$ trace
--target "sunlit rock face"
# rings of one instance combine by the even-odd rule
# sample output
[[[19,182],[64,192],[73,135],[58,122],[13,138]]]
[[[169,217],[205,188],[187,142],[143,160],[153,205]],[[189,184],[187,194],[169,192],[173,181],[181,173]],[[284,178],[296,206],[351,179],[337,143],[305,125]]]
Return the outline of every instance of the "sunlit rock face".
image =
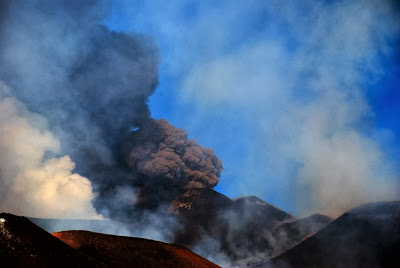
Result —
[[[53,235],[83,254],[91,256],[105,264],[108,267],[153,267],[204,268],[217,268],[218,266],[194,253],[186,248],[174,245],[146,239],[129,237],[115,236],[89,232],[85,231],[65,231],[54,233]]]

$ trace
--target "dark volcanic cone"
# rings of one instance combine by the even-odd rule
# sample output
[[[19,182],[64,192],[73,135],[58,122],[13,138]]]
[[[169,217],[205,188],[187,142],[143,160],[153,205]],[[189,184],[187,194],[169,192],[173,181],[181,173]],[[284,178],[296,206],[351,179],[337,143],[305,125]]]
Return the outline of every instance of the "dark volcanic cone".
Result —
[[[316,234],[283,254],[273,259],[271,263],[262,263],[254,267],[267,267],[274,264],[278,267],[390,267],[400,267],[400,201],[394,202],[383,202],[366,204],[351,210],[347,212]]]
[[[59,266],[68,267],[96,267],[101,266],[99,262],[96,262],[85,255],[78,252],[66,244],[62,242],[34,224],[24,217],[15,216],[11,214],[4,213],[0,213],[0,267],[55,267]]]
[[[209,268],[220,267],[213,263],[199,256],[185,248],[174,245],[146,239],[127,237],[108,235],[84,231],[65,231],[52,234],[80,252],[102,261],[110,267],[156,267]]]
[[[210,189],[192,189],[187,191],[182,195],[171,202],[170,206],[170,210],[173,214],[178,215],[185,215],[189,214],[193,215],[204,216],[202,220],[206,220],[210,214],[215,215],[226,209],[231,207],[233,205],[233,201],[227,197],[220,193]],[[201,218],[198,219],[201,220]]]
[[[296,220],[296,218],[271,204],[268,203],[254,196],[249,196],[235,199],[235,209],[239,211],[243,218],[252,218],[254,226],[253,227],[258,229],[262,226],[256,226],[261,222],[269,227],[273,227],[283,222],[286,222]]]
[[[261,253],[270,252],[270,257],[279,242],[275,241],[272,231],[275,227],[284,222],[296,220],[293,216],[255,197],[246,197],[238,199],[234,201],[219,193],[210,189],[190,189],[171,203],[170,210],[173,213],[184,223],[184,229],[176,235],[175,243],[198,249],[206,254],[212,255],[214,248],[208,247],[209,242],[204,242],[206,239],[217,245],[216,248],[230,259],[237,260],[250,257]]]
[[[319,231],[333,221],[333,219],[327,216],[319,214],[315,214],[308,217],[301,219],[289,222],[282,223],[273,230],[273,234],[276,241],[279,241],[279,246],[281,247],[276,247],[274,255],[284,252],[286,250],[291,248]]]
[[[184,224],[184,230],[176,235],[176,243],[187,246],[192,246],[206,235],[213,237],[218,241],[223,241],[229,229],[229,223],[221,217],[227,211],[231,210],[234,202],[227,197],[211,189],[190,189],[181,196],[172,201],[170,207],[170,211],[177,216]]]

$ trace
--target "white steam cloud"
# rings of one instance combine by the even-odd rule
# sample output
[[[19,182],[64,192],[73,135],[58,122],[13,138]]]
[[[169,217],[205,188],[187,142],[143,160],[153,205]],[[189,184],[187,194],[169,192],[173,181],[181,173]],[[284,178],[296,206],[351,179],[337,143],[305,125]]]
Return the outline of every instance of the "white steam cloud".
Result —
[[[46,157],[47,154],[55,154],[59,151],[60,145],[58,141],[48,129],[46,119],[40,115],[29,112],[21,102],[7,94],[7,88],[1,83],[0,94],[0,210],[27,216],[57,218],[102,218],[93,207],[91,202],[95,196],[91,183],[88,179],[72,172],[75,166],[69,156],[55,157]]]
[[[186,98],[193,99],[201,103],[210,100],[219,105],[225,102],[251,111],[261,132],[257,142],[264,144],[265,153],[270,155],[264,159],[273,174],[278,174],[282,179],[291,180],[283,169],[292,169],[294,165],[298,165],[295,172],[296,182],[296,202],[301,213],[321,212],[335,217],[353,207],[366,202],[398,199],[399,187],[389,161],[379,147],[378,143],[363,133],[359,126],[368,118],[370,112],[364,96],[365,92],[362,87],[366,86],[362,72],[367,72],[376,77],[380,70],[376,57],[386,49],[387,34],[394,34],[385,32],[388,21],[382,20],[382,15],[390,19],[391,15],[384,5],[377,7],[373,1],[363,1],[358,3],[343,3],[326,7],[312,7],[309,21],[303,21],[295,14],[296,4],[288,5],[290,13],[280,15],[288,20],[287,25],[293,29],[300,46],[292,51],[284,47],[285,40],[273,39],[258,40],[254,46],[246,47],[228,56],[205,63],[189,74],[182,89]],[[248,185],[259,185],[263,179],[252,181]]]

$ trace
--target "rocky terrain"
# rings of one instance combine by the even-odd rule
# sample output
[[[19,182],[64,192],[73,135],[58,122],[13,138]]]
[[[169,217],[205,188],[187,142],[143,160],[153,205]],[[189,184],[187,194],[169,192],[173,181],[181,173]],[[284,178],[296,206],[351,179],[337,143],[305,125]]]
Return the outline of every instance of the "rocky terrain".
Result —
[[[51,267],[61,262],[69,266],[100,267],[104,266],[119,267],[127,266],[146,267],[218,267],[213,263],[185,248],[190,248],[201,255],[216,261],[226,267],[382,267],[400,267],[400,201],[365,204],[347,212],[335,220],[323,215],[315,214],[305,218],[299,219],[254,196],[243,197],[233,200],[211,189],[191,189],[170,203],[168,210],[183,225],[175,233],[174,245],[145,239],[102,234],[86,231],[68,231],[56,232],[51,235],[26,219],[8,214],[0,214],[0,262],[21,267],[42,265]],[[110,225],[117,226],[115,222],[92,220],[31,219],[36,223],[48,231],[67,229],[77,226],[90,229],[107,230]],[[219,260],[216,256],[224,256]]]
[[[145,239],[108,235],[84,231],[72,231],[50,234],[34,224],[26,218],[4,213],[0,213],[0,259],[1,267],[186,267],[209,268],[220,267],[197,255],[186,248],[170,244]]]
[[[0,262],[2,267],[54,267],[58,266],[69,267],[97,267],[102,265],[89,256],[82,254],[37,226],[24,217],[15,216],[11,214],[4,213],[0,213]]]
[[[146,239],[108,235],[84,231],[64,231],[52,234],[81,253],[94,258],[109,267],[124,267],[129,266],[134,267],[186,267],[209,268],[219,267],[211,262],[195,254],[186,248],[171,244]]]
[[[253,267],[361,267],[400,267],[400,202],[396,202],[383,202],[366,204],[353,209],[345,213],[319,232],[286,252],[272,259],[272,261],[262,262]]]
[[[262,256],[263,259],[272,257],[285,251],[321,229],[330,223],[331,219],[322,215],[317,215],[301,220],[254,196],[243,197],[232,200],[221,194],[211,189],[191,189],[171,203],[170,209],[183,223],[184,228],[176,237],[175,243],[191,248],[196,247],[206,237],[217,245],[217,250],[231,260],[240,263],[244,260],[251,259],[255,256]],[[206,256],[213,253],[205,251]]]

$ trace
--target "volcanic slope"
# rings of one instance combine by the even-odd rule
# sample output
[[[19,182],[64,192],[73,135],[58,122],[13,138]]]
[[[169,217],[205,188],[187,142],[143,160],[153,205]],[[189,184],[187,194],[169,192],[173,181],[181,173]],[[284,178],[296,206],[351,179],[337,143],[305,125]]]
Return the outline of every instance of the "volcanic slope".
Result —
[[[345,213],[318,233],[269,262],[261,263],[256,267],[268,267],[268,265],[280,267],[371,267],[400,267],[400,201],[393,202],[381,202],[362,205]]]
[[[89,257],[80,253],[34,224],[24,217],[15,216],[7,213],[0,213],[0,267],[55,267],[59,266],[66,267],[97,267],[102,266],[100,263],[96,262]]]
[[[232,200],[225,196],[211,189],[191,189],[173,201],[170,206],[170,211],[178,217],[183,223],[184,229],[176,235],[175,243],[194,249],[206,239],[213,242],[218,247],[210,248],[210,252],[204,251],[201,255],[211,255],[213,250],[217,250],[223,253],[229,259],[235,262],[261,255],[265,258],[269,258],[284,251],[325,226],[330,220],[322,220],[316,216],[296,222],[297,218],[254,196],[244,197]],[[285,230],[290,236],[281,239]]]
[[[272,232],[274,237],[275,241],[279,241],[275,248],[275,252],[273,255],[279,254],[288,249],[298,244],[304,240],[310,237],[322,229],[334,220],[327,216],[319,214],[314,214],[305,218],[289,222],[285,222],[277,226]]]
[[[84,231],[64,231],[52,234],[81,253],[88,255],[104,263],[109,267],[174,267],[212,268],[217,268],[218,266],[185,248],[179,246],[146,239],[109,235]]]
[[[6,213],[0,213],[0,267],[123,267],[174,267],[213,268],[218,266],[183,247],[145,239],[102,234],[85,231],[69,231],[50,234],[34,224],[26,218]]]

